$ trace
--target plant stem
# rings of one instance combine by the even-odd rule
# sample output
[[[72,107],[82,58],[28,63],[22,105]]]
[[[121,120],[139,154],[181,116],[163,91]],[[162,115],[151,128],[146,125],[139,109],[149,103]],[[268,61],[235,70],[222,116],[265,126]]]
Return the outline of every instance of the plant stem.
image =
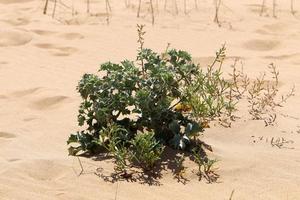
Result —
[[[155,21],[154,14],[153,1],[154,0],[150,0],[150,6],[152,17],[152,24],[153,26]]]
[[[221,0],[215,0],[215,15],[214,22],[218,24],[220,26],[221,26],[219,20],[219,9],[221,4]]]
[[[195,0],[195,9],[198,10],[198,0]]]
[[[139,0],[138,10],[137,15],[138,19],[140,17],[140,13],[141,5],[141,0]]]
[[[47,14],[48,1],[50,0],[46,0],[45,3],[43,14]]]
[[[53,9],[52,18],[54,18],[56,9],[57,1],[58,0],[54,0],[54,5]]]
[[[273,17],[276,18],[277,17],[276,14],[276,0],[273,0]]]
[[[294,15],[296,13],[294,9],[294,0],[291,0],[291,13]]]
[[[260,14],[261,17],[264,12],[265,8],[265,1],[267,0],[263,0],[262,2]]]
[[[87,13],[91,12],[90,11],[90,0],[87,0]]]

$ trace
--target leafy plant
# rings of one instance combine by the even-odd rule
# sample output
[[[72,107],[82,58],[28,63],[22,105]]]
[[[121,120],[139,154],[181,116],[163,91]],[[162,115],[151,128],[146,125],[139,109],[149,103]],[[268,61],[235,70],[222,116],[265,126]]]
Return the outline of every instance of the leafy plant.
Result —
[[[216,182],[219,177],[219,175],[215,173],[215,170],[213,169],[214,165],[217,161],[216,159],[210,159],[206,157],[202,157],[199,153],[195,147],[192,152],[194,161],[198,166],[198,170],[197,175],[198,175],[200,180],[201,180],[203,176],[209,183]]]
[[[76,143],[78,145],[72,146],[70,146],[68,150],[69,151],[69,155],[75,155],[81,152],[91,153],[95,153],[97,148],[99,147],[96,139],[91,135],[90,134],[83,131],[82,131],[75,134],[71,134],[67,142],[68,146],[69,145]]]
[[[218,117],[222,114],[234,109],[234,105],[228,95],[232,85],[222,77],[221,68],[225,55],[225,45],[216,55],[216,59],[206,70],[202,70],[199,65],[193,63],[191,55],[183,50],[167,49],[162,55],[144,47],[144,25],[138,25],[139,40],[139,46],[136,62],[126,60],[118,64],[108,62],[101,65],[99,70],[105,75],[84,74],[77,87],[82,99],[79,109],[78,123],[84,130],[70,136],[68,142],[70,155],[78,155],[82,153],[94,154],[104,149],[112,155],[115,159],[117,171],[124,171],[128,162],[138,163],[141,167],[148,170],[153,168],[155,164],[160,158],[165,146],[189,152],[194,148],[199,133],[204,131],[203,124],[208,120]]]
[[[164,149],[164,146],[155,139],[154,134],[153,132],[148,132],[141,134],[137,134],[133,140],[131,141],[132,147],[132,152],[131,159],[139,163],[143,168],[147,170],[152,169],[155,163],[159,160]]]
[[[225,53],[226,49],[224,44],[221,49],[216,53],[216,56],[212,64],[208,66],[207,71],[202,71],[198,75],[194,83],[187,88],[186,94],[189,101],[193,107],[193,116],[200,119],[202,121],[210,120],[216,117],[220,117],[222,113],[232,113],[235,109],[236,102],[233,101],[230,94],[231,93],[232,83],[226,80],[222,76],[222,65],[224,60],[226,56]]]
[[[186,171],[187,167],[186,168],[183,164],[185,160],[185,155],[183,154],[181,155],[180,155],[174,159],[176,167],[175,171],[174,169],[175,178],[176,178],[178,182],[180,182],[184,184],[187,182],[187,178],[185,176]]]

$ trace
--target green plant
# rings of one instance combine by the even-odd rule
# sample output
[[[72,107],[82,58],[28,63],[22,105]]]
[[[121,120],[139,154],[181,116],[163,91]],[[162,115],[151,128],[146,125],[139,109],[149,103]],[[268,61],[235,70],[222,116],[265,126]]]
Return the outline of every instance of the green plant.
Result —
[[[82,102],[79,107],[78,124],[85,129],[70,136],[68,142],[70,155],[78,155],[82,153],[94,154],[104,149],[114,156],[118,171],[123,171],[126,167],[128,162],[137,162],[145,169],[152,169],[161,156],[164,145],[189,152],[194,148],[199,133],[204,131],[203,123],[234,109],[235,104],[227,97],[232,85],[222,77],[221,68],[225,55],[225,45],[216,53],[216,59],[206,70],[202,70],[199,65],[193,63],[191,55],[184,51],[167,48],[166,52],[162,55],[144,47],[144,25],[138,25],[138,31],[139,37],[138,41],[140,45],[136,62],[126,60],[118,64],[108,62],[101,65],[99,70],[105,75],[84,74],[77,87],[82,98]]]
[[[180,182],[181,182],[185,184],[187,180],[185,177],[186,169],[187,169],[183,164],[185,160],[185,156],[186,155],[182,154],[180,155],[174,159],[176,167],[174,171],[175,177],[179,183]]]
[[[107,128],[103,128],[100,132],[99,137],[98,144],[102,146],[114,157],[116,166],[115,167],[115,171],[122,173],[126,173],[127,161],[126,163],[128,156],[128,150],[125,145],[129,146],[128,141],[129,139],[127,130],[118,125],[114,124],[109,124]]]
[[[198,166],[198,170],[197,175],[198,175],[200,180],[201,180],[203,176],[209,183],[216,182],[219,177],[219,175],[215,173],[215,169],[213,169],[214,166],[216,162],[219,162],[215,159],[210,159],[206,157],[201,156],[197,150],[197,148],[194,148],[192,152],[193,158],[195,162]]]
[[[202,70],[197,76],[194,83],[189,86],[186,92],[186,96],[188,97],[188,102],[190,102],[193,108],[193,116],[200,119],[202,121],[210,120],[220,116],[225,113],[232,113],[235,109],[236,104],[231,97],[230,92],[231,94],[232,83],[226,80],[222,76],[222,65],[226,56],[225,52],[227,51],[224,44],[221,49],[217,52],[213,63],[208,66],[206,71]]]
[[[141,134],[137,134],[133,140],[131,141],[132,147],[132,151],[131,159],[139,163],[144,169],[148,170],[152,169],[155,163],[161,158],[161,154],[163,153],[164,147],[160,142],[156,141],[155,136],[153,132],[148,132]]]
[[[279,89],[278,90],[279,84],[279,73],[276,68],[275,64],[269,64],[270,73],[272,76],[272,81],[265,80],[266,73],[263,73],[261,77],[256,79],[250,86],[248,90],[248,94],[247,98],[249,105],[249,112],[252,117],[252,119],[257,120],[264,120],[266,125],[272,125],[276,119],[276,115],[275,110],[276,107],[281,107],[283,103],[287,102],[287,99],[294,95],[294,86],[291,90],[287,95],[281,97],[281,100],[279,101],[276,99],[278,95]]]

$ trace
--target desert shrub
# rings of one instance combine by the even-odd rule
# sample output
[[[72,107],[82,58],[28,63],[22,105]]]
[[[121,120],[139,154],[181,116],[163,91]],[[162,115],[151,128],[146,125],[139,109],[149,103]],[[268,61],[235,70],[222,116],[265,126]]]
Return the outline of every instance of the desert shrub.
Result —
[[[104,72],[102,76],[94,74],[84,74],[77,87],[82,99],[79,109],[78,123],[84,130],[71,135],[68,141],[70,155],[78,155],[83,153],[93,155],[104,149],[114,156],[118,171],[124,171],[127,166],[127,162],[137,162],[143,168],[148,170],[154,167],[155,163],[159,160],[165,146],[191,153],[194,147],[198,145],[197,136],[204,131],[204,122],[215,118],[234,109],[234,105],[228,95],[232,86],[222,77],[221,68],[225,55],[225,46],[217,52],[215,61],[206,69],[201,69],[199,65],[194,63],[190,54],[183,50],[168,49],[162,54],[157,53],[150,49],[144,48],[144,35],[143,26],[138,26],[140,49],[139,47],[136,62],[126,60],[118,64],[108,62],[101,65],[99,71]]]
[[[232,85],[232,83],[225,79],[222,75],[222,65],[226,55],[225,54],[226,50],[225,46],[221,46],[223,47],[217,52],[216,51],[216,56],[212,64],[207,67],[206,71],[202,70],[195,79],[195,83],[191,84],[187,90],[186,96],[188,97],[188,100],[193,107],[194,112],[193,113],[193,117],[201,117],[202,121],[214,119],[215,117],[219,117],[225,113],[230,113],[234,111],[236,103],[230,96]]]
[[[242,70],[238,70],[235,63],[233,66],[233,71],[230,75],[232,84],[232,98],[238,100],[242,99],[246,99],[248,104],[248,112],[253,120],[263,120],[266,126],[270,125],[274,125],[277,115],[276,109],[283,106],[287,101],[290,97],[294,96],[295,90],[293,86],[288,93],[280,97],[279,92],[279,72],[274,64],[272,63],[268,66],[269,70],[269,74],[265,72],[251,82],[250,79]],[[272,76],[268,81],[267,75]]]
[[[198,166],[198,170],[197,175],[198,175],[200,180],[201,180],[203,176],[209,183],[215,182],[219,176],[219,175],[215,173],[215,171],[214,166],[217,161],[216,159],[210,159],[207,157],[201,157],[201,155],[195,147],[192,151],[193,158],[195,162]]]
[[[161,155],[164,149],[164,147],[160,142],[156,141],[155,137],[153,132],[146,132],[142,134],[137,134],[133,140],[131,141],[132,147],[132,152],[131,159],[134,161],[138,162],[143,168],[147,170],[153,168],[154,164],[161,158]]]

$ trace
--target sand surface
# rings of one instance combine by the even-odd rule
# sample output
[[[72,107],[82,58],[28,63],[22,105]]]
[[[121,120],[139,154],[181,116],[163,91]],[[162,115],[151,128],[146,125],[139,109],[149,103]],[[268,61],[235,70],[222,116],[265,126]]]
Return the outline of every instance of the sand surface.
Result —
[[[74,7],[79,13],[72,17],[71,0],[62,0],[67,6],[59,4],[54,19],[51,12],[46,15],[42,15],[44,0],[0,0],[0,199],[30,200],[69,199],[114,199],[117,189],[117,200],[172,200],[229,199],[230,193],[234,190],[233,199],[292,200],[300,199],[300,94],[300,15],[290,15],[288,0],[278,0],[278,17],[273,19],[271,10],[267,10],[268,16],[259,17],[259,8],[260,0],[225,0],[220,9],[221,29],[213,21],[213,5],[211,0],[198,0],[198,12],[194,8],[194,1],[188,1],[189,15],[183,15],[183,1],[178,1],[179,13],[176,17],[171,0],[165,12],[161,0],[154,27],[151,23],[151,17],[147,10],[147,5],[143,5],[141,19],[136,19],[136,6],[126,8],[123,0],[111,0],[112,12],[108,26],[105,14],[105,0],[91,0],[91,18],[85,14],[86,7],[83,0],[74,1]],[[191,172],[188,176],[190,181],[185,185],[176,181],[168,170],[163,173],[163,177],[152,185],[144,184],[140,181],[112,183],[105,181],[94,174],[95,170],[100,167],[107,175],[112,169],[112,161],[94,161],[90,159],[81,159],[85,172],[79,177],[80,167],[77,158],[68,157],[66,141],[70,133],[78,130],[76,119],[80,98],[75,89],[78,81],[84,72],[97,72],[100,63],[110,60],[118,62],[126,58],[135,59],[137,46],[136,27],[137,22],[147,24],[146,46],[162,52],[169,42],[174,47],[189,51],[197,61],[205,65],[223,43],[227,43],[228,57],[241,57],[246,72],[253,77],[266,70],[269,63],[274,62],[280,71],[280,90],[285,94],[294,83],[297,92],[279,112],[276,126],[265,127],[263,122],[250,120],[245,111],[236,114],[242,117],[228,129],[217,126],[206,130],[202,139],[213,147],[214,151],[211,156],[220,160],[218,164],[220,177],[218,183],[208,184],[204,181],[199,182]],[[270,139],[280,137],[294,141],[280,149],[271,145]],[[229,72],[231,62],[227,62],[223,69]],[[295,1],[295,8],[300,10],[300,3]],[[49,1],[49,10],[52,11],[53,2]],[[190,165],[191,171],[196,166]],[[138,1],[130,0],[136,5]],[[268,2],[269,9],[272,2]]]

